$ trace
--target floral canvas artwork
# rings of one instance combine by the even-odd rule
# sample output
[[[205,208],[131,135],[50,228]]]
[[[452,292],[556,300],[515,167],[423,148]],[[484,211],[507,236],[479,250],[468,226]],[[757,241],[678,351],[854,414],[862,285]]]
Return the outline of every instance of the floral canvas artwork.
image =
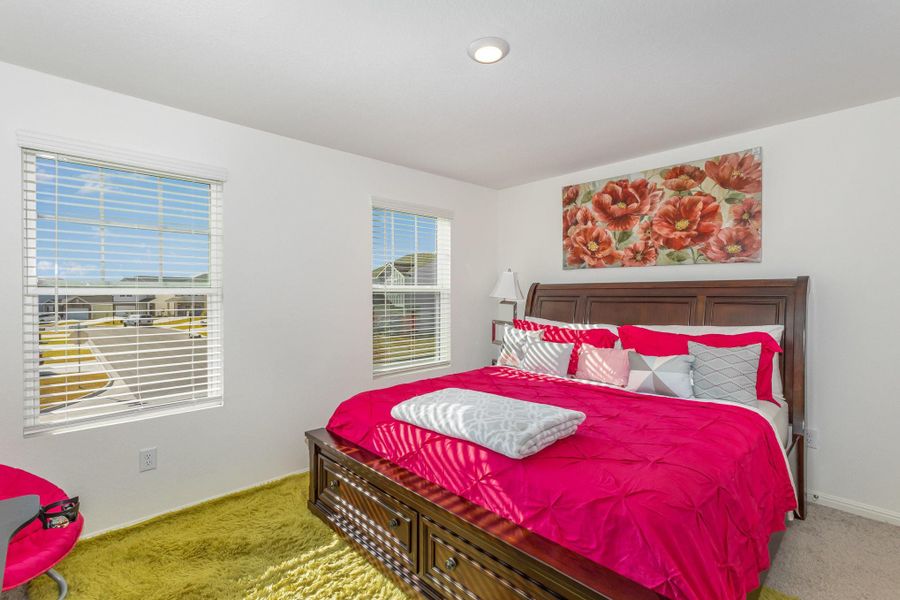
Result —
[[[631,175],[567,186],[562,189],[563,235],[563,265],[565,269],[749,262],[761,262],[762,170],[761,147],[642,172]]]

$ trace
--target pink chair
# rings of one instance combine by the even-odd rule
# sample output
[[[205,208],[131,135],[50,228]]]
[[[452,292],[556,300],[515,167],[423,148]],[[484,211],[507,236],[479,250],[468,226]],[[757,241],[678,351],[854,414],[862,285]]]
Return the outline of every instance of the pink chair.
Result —
[[[59,600],[66,598],[67,585],[63,577],[52,568],[68,554],[75,544],[83,528],[83,518],[77,512],[77,498],[70,500],[64,491],[46,480],[27,472],[0,464],[0,566],[5,565],[5,569],[0,570],[0,590],[5,591],[19,586],[45,573],[59,585]]]

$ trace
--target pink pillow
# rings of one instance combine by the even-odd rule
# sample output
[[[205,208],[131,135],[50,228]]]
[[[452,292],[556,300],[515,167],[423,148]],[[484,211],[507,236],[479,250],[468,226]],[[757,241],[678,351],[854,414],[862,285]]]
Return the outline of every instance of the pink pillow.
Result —
[[[629,360],[629,351],[610,348],[597,348],[584,342],[580,349],[578,365],[575,377],[581,379],[591,380],[623,387],[628,383],[630,371]]]
[[[737,334],[711,334],[691,335],[654,331],[633,326],[624,325],[618,328],[623,349],[633,349],[640,354],[651,356],[666,356],[680,354],[688,354],[688,342],[692,341],[718,348],[730,348],[761,344],[761,355],[757,375],[757,399],[775,402],[772,391],[773,359],[775,354],[782,352],[782,348],[772,336],[763,332],[752,332]]]
[[[573,343],[574,345],[569,364],[568,375],[573,375],[577,372],[579,351],[582,344],[586,343],[599,348],[613,348],[618,338],[615,334],[606,329],[600,329],[578,330],[541,324],[516,318],[513,323],[515,328],[528,331],[543,330],[543,341],[562,343]]]

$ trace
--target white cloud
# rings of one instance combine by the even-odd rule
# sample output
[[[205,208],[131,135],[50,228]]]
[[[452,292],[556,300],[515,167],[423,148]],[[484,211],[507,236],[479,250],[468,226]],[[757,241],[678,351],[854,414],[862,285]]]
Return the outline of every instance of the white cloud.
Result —
[[[97,267],[83,265],[76,263],[64,263],[60,270],[60,275],[64,277],[78,277],[87,275],[98,271]]]
[[[90,173],[86,173],[79,175],[79,179],[86,181],[78,190],[78,194],[86,194],[94,192],[98,192],[102,190],[104,186],[100,182],[100,174],[95,172]]]

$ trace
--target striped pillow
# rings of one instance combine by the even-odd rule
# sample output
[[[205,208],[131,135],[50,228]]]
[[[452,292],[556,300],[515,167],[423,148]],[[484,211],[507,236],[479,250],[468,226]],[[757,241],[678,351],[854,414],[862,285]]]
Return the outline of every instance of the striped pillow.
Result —
[[[524,355],[524,349],[527,344],[534,342],[541,341],[543,333],[542,331],[527,331],[516,329],[507,328],[504,333],[503,342],[497,364],[500,366],[505,366],[517,368],[521,368],[521,361]]]
[[[542,341],[528,343],[525,347],[524,354],[521,363],[521,369],[533,372],[565,377],[567,373],[570,357],[573,351],[574,343],[558,343]]]
[[[543,340],[545,341],[574,344],[567,371],[572,376],[577,372],[578,360],[578,352],[582,344],[586,343],[598,348],[610,348],[614,347],[618,337],[610,331],[602,328],[596,329],[572,329],[539,324],[531,321],[516,319],[513,324],[516,329],[527,330],[543,330]]]

